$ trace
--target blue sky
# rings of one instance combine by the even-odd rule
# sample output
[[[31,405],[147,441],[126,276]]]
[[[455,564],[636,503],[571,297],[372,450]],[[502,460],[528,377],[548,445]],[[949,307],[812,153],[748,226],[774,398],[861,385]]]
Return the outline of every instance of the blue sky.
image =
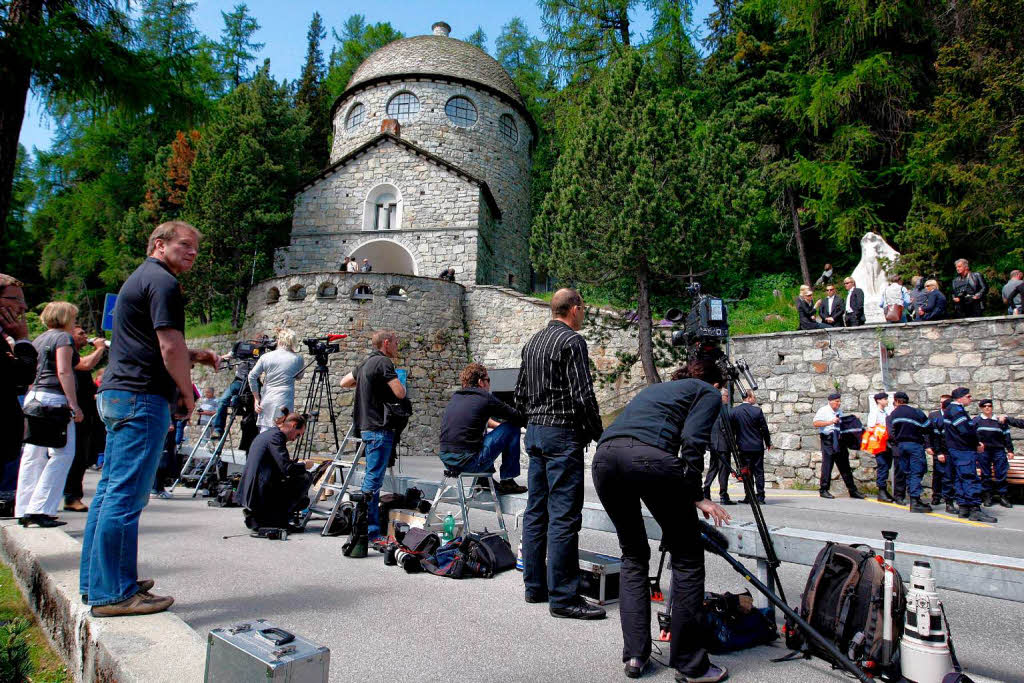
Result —
[[[487,50],[493,53],[494,43],[503,25],[516,15],[523,19],[533,34],[541,37],[542,31],[539,8],[534,0],[484,1],[423,0],[359,1],[326,3],[321,0],[248,0],[249,12],[256,17],[262,27],[255,39],[266,44],[256,62],[270,58],[272,73],[279,79],[296,79],[304,63],[308,25],[314,11],[319,11],[328,30],[324,51],[327,56],[333,44],[330,28],[340,28],[346,18],[353,14],[363,14],[370,23],[388,21],[407,36],[429,33],[434,21],[442,20],[452,25],[452,37],[464,38],[474,31],[478,25],[482,26],[488,38]],[[52,125],[35,99],[30,97],[20,139],[27,149],[49,147],[53,133]],[[197,30],[213,39],[218,39],[223,25],[221,11],[230,11],[239,0],[198,0],[194,18]],[[695,23],[699,28],[712,7],[712,0],[695,0]],[[635,34],[641,36],[650,29],[650,17],[638,10],[633,17]]]

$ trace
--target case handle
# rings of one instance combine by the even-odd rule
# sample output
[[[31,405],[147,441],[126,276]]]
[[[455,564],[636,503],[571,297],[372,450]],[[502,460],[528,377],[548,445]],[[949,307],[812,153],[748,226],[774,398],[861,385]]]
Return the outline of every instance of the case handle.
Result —
[[[263,638],[269,641],[275,646],[280,646],[291,642],[296,638],[293,634],[280,628],[274,627],[272,628],[260,629],[257,633]]]

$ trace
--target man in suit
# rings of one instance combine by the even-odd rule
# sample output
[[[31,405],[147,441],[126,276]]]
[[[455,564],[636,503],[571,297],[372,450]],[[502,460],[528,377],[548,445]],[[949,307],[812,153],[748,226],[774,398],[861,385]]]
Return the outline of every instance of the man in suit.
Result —
[[[764,454],[766,449],[771,450],[771,438],[763,411],[756,405],[756,397],[753,391],[748,390],[741,404],[732,411],[731,420],[742,462],[754,477],[757,498],[760,503],[765,504]],[[740,503],[749,503],[745,497]]]
[[[17,488],[18,468],[24,428],[23,416],[18,398],[35,379],[37,358],[37,351],[28,339],[28,329],[24,314],[27,309],[21,282],[11,276],[0,273],[0,375],[3,379],[0,383],[0,434],[5,435],[0,441],[0,492],[12,492]],[[8,336],[14,340],[13,348],[7,341]]]
[[[818,307],[818,313],[823,323],[830,327],[842,327],[844,316],[844,299],[837,294],[835,285],[829,283],[826,287],[826,296],[820,300]]]
[[[729,389],[721,389],[722,405],[721,411],[712,428],[710,447],[710,457],[708,471],[704,481],[703,491],[706,499],[711,499],[711,486],[715,479],[718,478],[720,505],[735,505],[736,503],[730,499],[728,492],[728,478],[731,470],[730,451],[723,428],[723,419],[728,420],[731,412],[729,404]]]
[[[844,286],[848,293],[846,300],[845,307],[844,322],[847,327],[863,326],[865,322],[864,303],[864,294],[863,290],[857,287],[853,277],[847,277],[844,281]]]

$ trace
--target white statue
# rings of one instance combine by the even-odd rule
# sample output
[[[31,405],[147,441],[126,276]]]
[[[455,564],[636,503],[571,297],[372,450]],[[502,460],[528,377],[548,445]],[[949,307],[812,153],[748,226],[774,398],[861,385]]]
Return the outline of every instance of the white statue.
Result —
[[[864,293],[865,320],[867,324],[885,322],[883,311],[879,306],[884,290],[888,284],[887,275],[881,259],[886,259],[891,266],[901,255],[884,241],[881,236],[869,231],[861,239],[861,258],[852,275],[857,287],[861,288]]]

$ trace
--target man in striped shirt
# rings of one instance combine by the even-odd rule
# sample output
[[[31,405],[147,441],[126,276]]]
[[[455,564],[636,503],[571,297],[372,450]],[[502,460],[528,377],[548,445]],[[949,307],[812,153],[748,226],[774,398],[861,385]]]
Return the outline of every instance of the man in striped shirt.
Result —
[[[588,443],[599,439],[603,429],[593,388],[586,342],[577,331],[582,327],[585,311],[582,297],[574,289],[560,289],[551,300],[552,320],[525,345],[515,392],[516,409],[527,417],[525,444],[529,455],[528,498],[522,537],[526,602],[548,602],[552,617],[598,620],[606,615],[604,610],[588,603],[579,595],[578,534],[582,524],[584,450]]]

